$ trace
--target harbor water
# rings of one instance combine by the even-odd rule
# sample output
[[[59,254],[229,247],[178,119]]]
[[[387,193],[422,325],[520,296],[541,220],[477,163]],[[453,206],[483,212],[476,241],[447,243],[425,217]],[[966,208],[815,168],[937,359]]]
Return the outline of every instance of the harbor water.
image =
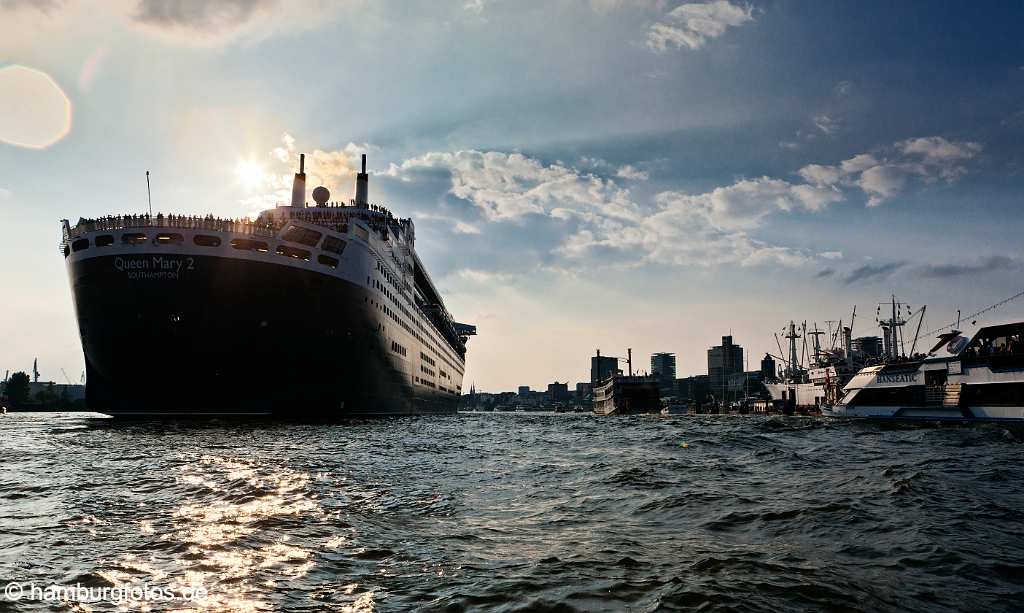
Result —
[[[0,582],[47,585],[164,587],[177,593],[202,587],[202,595],[186,602],[94,602],[82,607],[0,597],[0,611],[60,610],[355,611],[501,611],[806,610],[881,611],[1020,610],[1024,604],[1024,484],[1021,479],[1024,433],[1008,426],[892,426],[809,418],[723,417],[598,417],[568,414],[463,414],[447,417],[382,419],[329,424],[206,422],[115,422],[71,414],[11,414],[0,418]]]

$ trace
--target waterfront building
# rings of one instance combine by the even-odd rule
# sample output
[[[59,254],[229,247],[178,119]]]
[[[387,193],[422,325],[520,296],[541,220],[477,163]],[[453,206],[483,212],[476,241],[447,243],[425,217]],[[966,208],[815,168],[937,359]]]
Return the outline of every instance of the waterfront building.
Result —
[[[687,400],[693,402],[702,402],[706,400],[710,390],[709,379],[708,375],[698,375],[690,377],[682,378],[676,380],[677,398],[681,400]]]
[[[519,396],[525,399],[530,394],[530,390],[529,386],[518,386],[518,396]]]
[[[733,344],[733,337],[729,336],[723,336],[721,345],[711,347],[708,351],[708,372],[710,391],[716,398],[722,399],[727,392],[730,375],[743,372],[743,347]]]
[[[651,355],[651,374],[658,382],[659,388],[659,392],[662,397],[674,396],[676,392],[675,388],[676,370],[676,358],[674,353],[669,353],[662,352]]]
[[[554,402],[567,402],[570,398],[568,390],[568,384],[556,381],[547,386],[547,400]]]

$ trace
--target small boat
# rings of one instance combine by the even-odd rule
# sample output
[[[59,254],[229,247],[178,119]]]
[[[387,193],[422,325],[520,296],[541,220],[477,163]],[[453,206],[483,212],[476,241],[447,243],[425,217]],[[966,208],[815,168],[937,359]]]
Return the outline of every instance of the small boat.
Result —
[[[665,416],[678,415],[689,415],[689,406],[684,404],[670,404],[661,409],[661,415]]]

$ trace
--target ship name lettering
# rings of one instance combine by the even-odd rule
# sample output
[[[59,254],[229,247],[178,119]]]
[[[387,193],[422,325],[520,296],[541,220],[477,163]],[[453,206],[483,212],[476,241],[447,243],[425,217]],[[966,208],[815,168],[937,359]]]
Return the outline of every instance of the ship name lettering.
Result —
[[[877,383],[913,383],[915,380],[915,373],[903,373],[901,374],[879,374],[877,377]]]

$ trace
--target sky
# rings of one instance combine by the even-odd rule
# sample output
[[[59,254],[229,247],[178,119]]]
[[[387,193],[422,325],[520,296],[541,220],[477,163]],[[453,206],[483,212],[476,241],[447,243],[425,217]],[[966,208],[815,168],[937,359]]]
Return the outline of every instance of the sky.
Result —
[[[875,307],[895,294],[915,310],[926,303],[925,332],[1024,290],[1024,37],[1024,5],[1017,3],[862,2],[599,0],[528,1],[198,0],[0,0],[0,370],[28,370],[37,356],[44,379],[77,381],[84,368],[66,273],[58,248],[61,220],[146,209],[145,170],[152,171],[154,210],[241,218],[285,200],[298,153],[306,153],[310,187],[322,183],[339,199],[350,199],[358,156],[368,154],[370,199],[417,223],[417,249],[456,319],[479,326],[469,345],[465,386],[492,392],[589,380],[589,355],[632,355],[642,371],[655,351],[675,352],[678,376],[706,373],[706,349],[728,333],[747,350],[753,370],[787,322],[848,321],[856,304],[855,336],[878,334]],[[991,312],[993,322],[1024,317],[1023,298]]]

